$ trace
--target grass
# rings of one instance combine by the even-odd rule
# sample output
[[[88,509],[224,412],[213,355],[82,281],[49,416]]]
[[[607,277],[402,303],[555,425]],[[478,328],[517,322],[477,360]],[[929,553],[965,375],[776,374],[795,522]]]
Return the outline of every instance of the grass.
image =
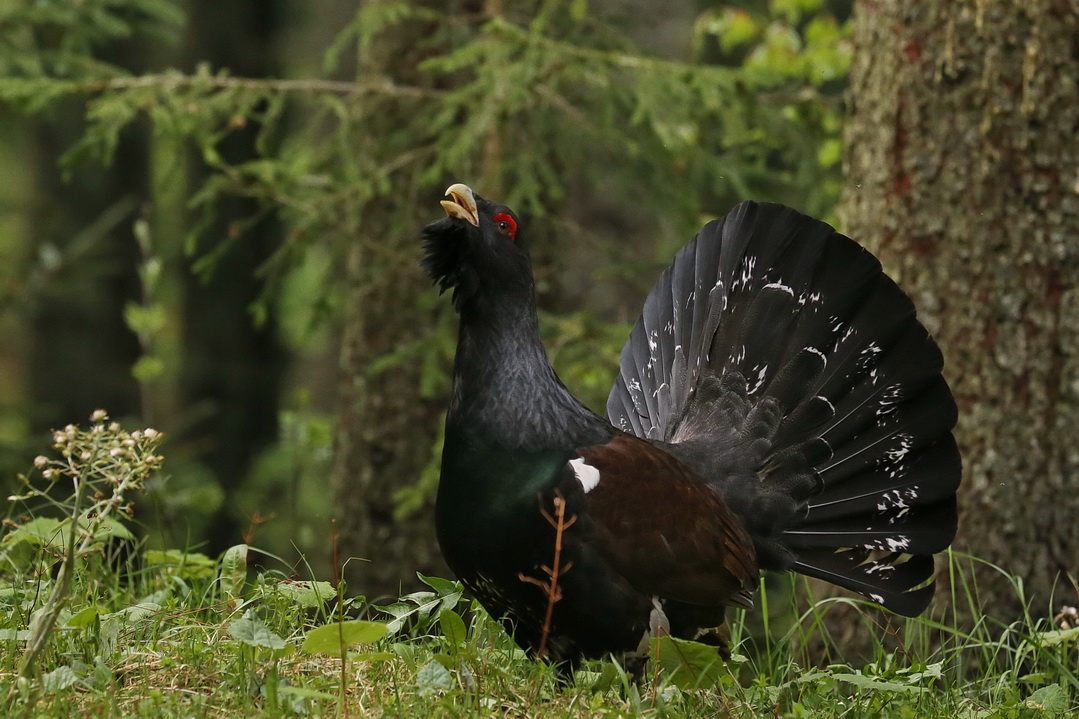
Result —
[[[997,566],[949,553],[952,594],[935,615],[912,620],[891,617],[863,602],[842,598],[800,600],[802,615],[785,611],[793,586],[771,580],[758,596],[761,610],[751,618],[738,611],[730,623],[734,658],[723,663],[712,648],[668,638],[653,643],[653,662],[638,685],[613,661],[590,663],[568,685],[560,684],[553,668],[524,656],[497,624],[451,580],[421,576],[427,588],[379,608],[327,581],[294,581],[292,571],[248,570],[257,550],[239,544],[217,559],[182,551],[130,553],[131,539],[119,525],[98,519],[101,507],[124,508],[130,482],[119,447],[141,447],[105,417],[97,427],[56,436],[63,460],[37,460],[53,491],[74,479],[72,495],[59,499],[26,480],[27,491],[14,499],[26,513],[9,517],[0,546],[0,716],[247,717],[333,716],[470,717],[839,717],[1015,719],[1073,716],[1079,696],[1079,620],[1072,612],[1005,623],[984,615],[974,575],[986,571],[1007,575]],[[841,656],[833,626],[855,622],[875,640],[868,661],[821,665],[815,656]],[[152,445],[131,454],[134,471],[155,457]],[[1018,599],[1024,600],[1022,582],[1010,579]],[[257,563],[273,566],[274,558],[262,556]]]
[[[959,632],[934,619],[905,621],[899,633],[900,648],[862,665],[814,666],[796,658],[810,634],[824,631],[828,612],[853,605],[869,620],[877,611],[848,600],[819,601],[787,631],[766,641],[752,642],[744,615],[731,622],[737,652],[730,663],[717,663],[711,655],[691,656],[696,645],[661,644],[655,668],[638,687],[613,662],[596,662],[577,674],[574,685],[562,687],[550,666],[528,659],[481,609],[462,596],[456,582],[428,577],[429,587],[377,612],[359,597],[337,604],[335,588],[327,583],[297,582],[269,570],[246,580],[235,560],[250,551],[241,545],[220,561],[177,552],[151,554],[140,569],[124,575],[110,569],[105,555],[87,560],[33,677],[18,679],[18,667],[31,614],[52,583],[47,572],[2,587],[0,691],[3,716],[57,717],[72,714],[133,717],[190,716],[455,716],[602,717],[606,716],[847,717],[1044,717],[1071,715],[1078,695],[1076,630],[1029,622],[1004,626],[983,617],[971,631]],[[347,619],[357,614],[378,618],[374,623]]]

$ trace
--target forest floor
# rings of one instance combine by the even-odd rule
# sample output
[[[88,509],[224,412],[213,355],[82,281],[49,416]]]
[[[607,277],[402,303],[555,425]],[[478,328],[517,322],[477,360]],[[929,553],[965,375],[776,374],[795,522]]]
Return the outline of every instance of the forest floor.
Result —
[[[154,717],[416,716],[421,717],[758,717],[1033,718],[1074,716],[1079,696],[1079,630],[1069,615],[1005,625],[986,618],[970,631],[955,630],[939,617],[905,620],[881,630],[881,647],[867,664],[814,666],[806,649],[832,606],[855,606],[869,628],[883,615],[870,605],[845,599],[820,600],[784,628],[755,626],[739,611],[731,622],[734,658],[723,663],[711,648],[686,642],[657,642],[643,680],[635,683],[614,661],[588,663],[569,684],[561,684],[550,666],[527,658],[495,623],[450,580],[425,577],[429,589],[376,608],[360,597],[338,601],[337,588],[327,582],[296,581],[279,572],[248,569],[257,554],[242,544],[216,560],[190,552],[145,552],[137,568],[116,572],[104,556],[85,559],[47,643],[29,667],[19,668],[56,570],[0,584],[0,657],[0,715],[7,717],[121,716]]]

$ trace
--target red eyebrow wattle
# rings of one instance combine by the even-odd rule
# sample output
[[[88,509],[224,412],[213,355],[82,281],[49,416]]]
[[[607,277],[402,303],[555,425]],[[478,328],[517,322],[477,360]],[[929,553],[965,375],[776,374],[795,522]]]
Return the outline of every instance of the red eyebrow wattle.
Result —
[[[500,222],[505,222],[509,224],[509,230],[508,235],[513,239],[515,239],[517,228],[517,224],[513,218],[508,213],[500,213],[495,215],[493,219],[496,224]]]

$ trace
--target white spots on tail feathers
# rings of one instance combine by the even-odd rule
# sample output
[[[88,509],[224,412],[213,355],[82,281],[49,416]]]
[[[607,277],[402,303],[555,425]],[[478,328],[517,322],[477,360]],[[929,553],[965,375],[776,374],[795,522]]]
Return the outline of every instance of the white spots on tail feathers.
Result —
[[[649,359],[645,368],[646,372],[653,370],[659,358],[657,355],[658,343],[658,331],[654,330],[647,333],[646,337],[649,348]]]
[[[905,536],[897,536],[893,537],[890,537],[883,540],[889,551],[896,552],[904,551],[909,548],[910,544],[909,538]]]
[[[918,496],[918,486],[911,486],[913,487],[895,489],[884,493],[881,497],[876,507],[879,512],[885,512],[894,509],[909,509],[911,503],[917,500]]]
[[[895,565],[887,562],[880,562],[874,561],[868,563],[868,565],[864,567],[863,571],[865,574],[870,576],[878,574],[883,575],[889,574],[895,570]]]
[[[904,398],[903,389],[901,385],[897,383],[889,386],[882,390],[879,396],[878,403],[878,407],[875,413],[879,418],[895,410]]]
[[[732,289],[736,289],[740,287],[746,287],[755,274],[755,270],[757,262],[757,258],[753,256],[746,256],[743,262],[742,267],[741,275],[737,278],[733,284]]]
[[[903,552],[908,549],[910,545],[910,541],[909,537],[901,535],[886,537],[862,544],[867,549],[894,552]]]
[[[888,524],[895,524],[895,522],[901,519],[909,513],[910,509],[909,507],[904,507],[898,512],[893,516],[888,519]]]
[[[860,370],[866,369],[876,363],[877,357],[884,351],[876,342],[872,342],[859,352],[856,362],[856,367]]]
[[[856,330],[842,321],[839,317],[833,315],[828,318],[830,329],[836,340],[833,346],[833,351],[849,339],[856,334]]]
[[[810,346],[805,348],[805,351],[809,352],[816,355],[821,359],[823,368],[827,366],[827,356],[821,351],[814,347]]]
[[[897,445],[889,449],[884,451],[884,461],[893,464],[899,464],[910,451],[913,445],[913,439],[912,435],[904,433],[896,434]]]
[[[577,480],[581,483],[584,492],[588,493],[598,485],[600,481],[600,474],[599,470],[592,466],[587,464],[583,458],[575,458],[569,462]]]
[[[884,599],[882,595],[874,593],[871,593],[867,596],[873,601],[879,604],[884,605]]]
[[[777,289],[784,292],[788,294],[793,298],[795,297],[795,293],[791,287],[787,285],[782,283],[782,281],[777,281],[765,285],[763,289]]]
[[[767,375],[768,366],[767,364],[762,367],[754,367],[750,374],[755,371],[757,372],[756,381],[753,387],[748,390],[747,394],[752,395],[758,391],[765,382]]]

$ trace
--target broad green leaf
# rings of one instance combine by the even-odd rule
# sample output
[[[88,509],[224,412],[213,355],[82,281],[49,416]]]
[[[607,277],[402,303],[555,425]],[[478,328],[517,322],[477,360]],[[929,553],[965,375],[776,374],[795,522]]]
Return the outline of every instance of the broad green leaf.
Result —
[[[40,546],[62,547],[66,545],[68,520],[58,520],[53,518],[39,517],[19,525],[3,537],[2,544],[11,545],[23,542],[29,542]]]
[[[441,596],[449,597],[456,596],[460,596],[463,590],[462,584],[456,581],[434,576],[427,576],[417,573],[418,578],[437,592]]]
[[[130,606],[106,616],[112,618],[124,624],[134,624],[158,615],[162,612],[163,608],[161,605],[153,602],[141,602],[135,605]]]
[[[105,610],[95,604],[84,608],[76,613],[67,621],[66,626],[73,628],[80,628],[92,625],[97,617],[107,614]]]
[[[222,588],[230,597],[237,597],[242,595],[247,575],[247,567],[248,545],[242,544],[230,547],[221,558],[219,569]]]
[[[102,540],[112,538],[126,540],[134,540],[134,536],[123,523],[119,517],[110,518],[99,522],[84,515],[79,518],[79,528],[83,531],[88,531],[92,522],[94,525],[93,536],[95,540]]]
[[[230,635],[247,645],[255,647],[263,647],[276,650],[285,648],[285,640],[273,632],[264,624],[256,619],[246,616],[230,623],[227,630]]]
[[[1040,643],[1044,646],[1051,646],[1079,638],[1079,626],[1064,630],[1057,630],[1040,633]]]
[[[310,582],[306,581],[287,581],[273,585],[273,590],[289,599],[293,602],[305,607],[315,607],[320,606],[334,597],[336,593],[331,583],[323,581]]]
[[[376,622],[355,620],[330,624],[318,627],[308,632],[301,648],[305,653],[316,654],[339,655],[345,650],[353,645],[374,642],[384,637],[388,632],[386,624]]]
[[[624,671],[620,671],[620,669],[615,662],[608,661],[603,663],[601,671],[591,689],[592,693],[604,693],[620,685],[624,676]]]
[[[431,661],[419,670],[416,676],[416,682],[418,693],[422,696],[429,696],[438,692],[452,689],[454,685],[452,673],[437,661]]]
[[[0,629],[0,640],[8,641],[13,640],[22,642],[29,640],[31,634],[30,630],[3,628],[4,629]]]
[[[46,691],[50,692],[54,692],[69,688],[79,681],[79,677],[70,666],[61,666],[56,669],[46,674],[42,678],[42,682]]]
[[[380,609],[392,615],[394,619],[387,623],[388,631],[392,633],[401,629],[410,617],[414,617],[422,623],[434,614],[446,609],[451,609],[459,603],[463,594],[463,587],[459,582],[416,574],[425,583],[437,592],[420,591],[403,596],[400,601]]]
[[[652,640],[651,655],[669,675],[669,682],[682,689],[709,688],[718,684],[723,675],[724,663],[717,649],[712,646],[668,636],[663,636]]]
[[[1044,712],[1053,715],[1060,715],[1069,709],[1068,695],[1059,684],[1051,684],[1035,691],[1028,697],[1024,703],[1026,707]]]
[[[148,550],[143,554],[146,564],[167,575],[176,575],[186,580],[207,579],[214,577],[216,562],[204,554],[171,549],[169,550]]]
[[[463,645],[466,639],[467,634],[467,630],[463,620],[453,609],[443,609],[439,616],[439,622],[444,635],[450,647],[456,649]]]

